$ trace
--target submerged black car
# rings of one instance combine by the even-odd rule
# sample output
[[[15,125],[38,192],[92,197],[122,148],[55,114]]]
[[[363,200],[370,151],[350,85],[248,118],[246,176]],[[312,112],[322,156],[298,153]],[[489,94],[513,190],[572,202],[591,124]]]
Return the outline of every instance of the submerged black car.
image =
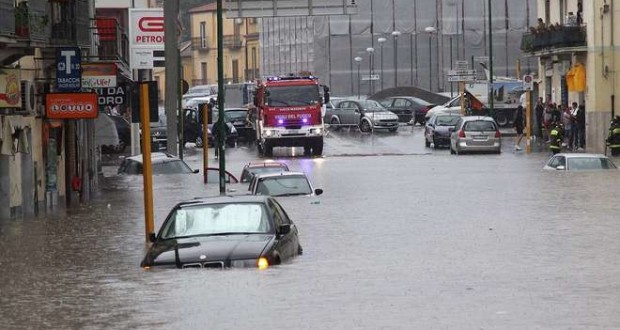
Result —
[[[263,269],[287,261],[301,253],[297,229],[282,207],[274,198],[267,196],[219,196],[192,200],[176,204],[164,222],[158,234],[151,237],[152,245],[141,263],[142,268],[160,267],[165,268],[209,268],[248,267]]]

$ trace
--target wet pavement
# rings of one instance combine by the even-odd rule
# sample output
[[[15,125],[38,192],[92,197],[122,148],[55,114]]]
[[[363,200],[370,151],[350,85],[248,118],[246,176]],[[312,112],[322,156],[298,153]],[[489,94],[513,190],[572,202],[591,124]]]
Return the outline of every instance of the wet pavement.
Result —
[[[502,155],[449,155],[449,151],[424,148],[421,128],[401,127],[398,133],[361,134],[347,130],[328,134],[323,158],[306,158],[284,149],[275,149],[275,158],[309,174],[315,187],[326,190],[320,197],[292,197],[279,199],[299,228],[304,254],[289,264],[260,271],[254,269],[212,270],[141,270],[138,265],[145,252],[141,177],[114,177],[115,167],[107,167],[95,201],[76,209],[30,219],[0,221],[0,329],[78,328],[83,329],[170,329],[174,328],[223,329],[515,329],[620,328],[620,239],[618,188],[620,172],[563,173],[542,171],[548,153],[514,153],[509,137],[505,139]],[[169,209],[180,200],[218,194],[218,184],[202,185],[202,175],[155,176],[155,222],[158,229]],[[227,151],[227,168],[237,176],[246,162],[258,160],[256,149],[242,145]],[[186,160],[194,168],[201,167],[201,152],[190,147],[186,152]],[[241,194],[247,185],[228,185]]]

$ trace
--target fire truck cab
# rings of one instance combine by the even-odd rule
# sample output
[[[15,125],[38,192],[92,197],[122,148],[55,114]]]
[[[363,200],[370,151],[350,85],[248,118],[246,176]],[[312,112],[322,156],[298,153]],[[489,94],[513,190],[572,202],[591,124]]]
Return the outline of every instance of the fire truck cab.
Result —
[[[310,76],[302,77],[292,76],[273,77],[257,82],[254,98],[254,111],[256,111],[254,127],[256,131],[258,149],[261,154],[268,157],[272,156],[274,147],[303,147],[306,155],[321,156],[323,149],[323,137],[325,132],[322,113],[322,105],[329,101],[329,89],[325,86],[321,94],[319,82],[317,78]]]

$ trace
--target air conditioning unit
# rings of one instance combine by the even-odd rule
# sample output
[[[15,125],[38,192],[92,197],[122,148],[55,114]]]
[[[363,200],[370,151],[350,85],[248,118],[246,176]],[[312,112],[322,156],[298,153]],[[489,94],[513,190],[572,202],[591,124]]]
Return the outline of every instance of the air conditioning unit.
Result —
[[[31,114],[36,114],[37,110],[36,104],[37,104],[36,100],[35,89],[34,85],[32,81],[22,80],[21,83],[21,89],[22,111]]]

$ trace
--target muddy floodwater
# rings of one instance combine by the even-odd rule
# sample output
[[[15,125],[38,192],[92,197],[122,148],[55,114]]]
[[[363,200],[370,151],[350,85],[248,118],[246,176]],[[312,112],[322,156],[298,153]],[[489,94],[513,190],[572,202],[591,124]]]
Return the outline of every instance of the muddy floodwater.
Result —
[[[5,329],[614,329],[620,328],[620,171],[568,173],[542,171],[548,153],[514,153],[507,137],[502,155],[450,155],[448,151],[424,148],[421,130],[402,126],[398,134],[363,136],[345,130],[327,137],[324,158],[305,158],[289,151],[276,150],[276,157],[294,170],[307,172],[316,187],[326,191],[319,197],[288,197],[279,199],[299,228],[304,254],[288,264],[259,271],[255,269],[209,270],[143,270],[138,266],[145,252],[142,178],[114,176],[114,167],[105,168],[95,200],[78,208],[26,219],[0,220],[0,328]],[[202,174],[154,177],[155,224],[158,229],[170,208],[181,200],[218,194],[217,184],[202,185]],[[227,168],[238,177],[245,162],[258,160],[256,149],[242,145],[227,151]],[[194,169],[200,167],[201,153],[191,148],[185,158]],[[248,185],[228,185],[236,193],[244,193]]]

